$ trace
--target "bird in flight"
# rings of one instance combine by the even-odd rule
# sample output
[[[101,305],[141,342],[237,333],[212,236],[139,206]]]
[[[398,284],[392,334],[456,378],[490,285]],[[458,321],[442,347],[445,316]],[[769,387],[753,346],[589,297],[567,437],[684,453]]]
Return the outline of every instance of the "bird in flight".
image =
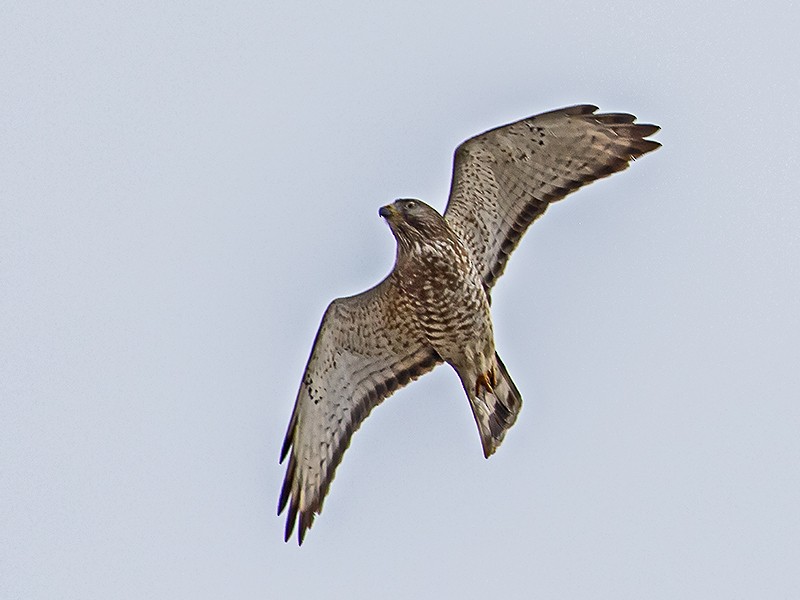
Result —
[[[479,431],[484,457],[492,456],[521,411],[522,398],[495,349],[489,294],[526,229],[554,202],[589,183],[627,168],[631,161],[661,146],[657,141],[644,139],[658,131],[659,126],[635,123],[635,116],[622,113],[598,113],[595,105],[577,105],[529,117],[470,138],[456,149],[449,200],[443,215],[418,199],[401,199],[379,209],[379,215],[386,220],[397,243],[395,266],[385,279],[362,294],[333,300],[324,314],[302,380],[281,452],[281,462],[289,458],[278,506],[279,516],[288,505],[285,540],[289,539],[297,523],[299,545],[322,507],[323,501],[352,435],[373,408],[398,389],[444,362],[457,371]]]

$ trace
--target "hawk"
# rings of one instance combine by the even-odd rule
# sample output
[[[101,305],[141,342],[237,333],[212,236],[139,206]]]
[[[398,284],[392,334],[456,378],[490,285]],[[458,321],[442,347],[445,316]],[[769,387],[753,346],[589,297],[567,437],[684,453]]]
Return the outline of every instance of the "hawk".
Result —
[[[326,493],[353,434],[373,408],[398,389],[442,363],[450,364],[459,376],[478,428],[485,458],[493,454],[520,413],[522,398],[495,349],[490,309],[490,292],[526,229],[554,202],[583,186],[626,168],[631,161],[661,146],[657,141],[644,139],[659,130],[659,126],[635,123],[634,115],[619,113],[596,113],[596,106],[578,105],[541,114],[481,133],[461,144],[455,152],[451,188],[444,215],[417,199],[401,199],[379,209],[397,241],[395,266],[386,278],[374,287],[358,295],[333,300],[325,312],[306,367],[281,452],[281,461],[290,456],[278,504],[278,515],[289,505],[284,538],[289,540],[298,520],[298,544],[321,510]]]

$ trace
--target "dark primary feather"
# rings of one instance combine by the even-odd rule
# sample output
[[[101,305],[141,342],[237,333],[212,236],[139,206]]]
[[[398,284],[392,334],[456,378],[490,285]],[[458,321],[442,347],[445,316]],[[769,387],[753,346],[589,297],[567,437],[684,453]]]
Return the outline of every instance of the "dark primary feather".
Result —
[[[660,147],[660,143],[644,138],[658,131],[659,127],[648,124],[636,124],[634,115],[622,113],[595,114],[597,106],[580,105],[544,113],[487,131],[462,143],[455,152],[453,174],[449,200],[444,216],[450,226],[470,250],[482,274],[486,289],[490,290],[503,271],[510,255],[531,223],[545,212],[548,205],[587,184],[627,168],[631,160]]]

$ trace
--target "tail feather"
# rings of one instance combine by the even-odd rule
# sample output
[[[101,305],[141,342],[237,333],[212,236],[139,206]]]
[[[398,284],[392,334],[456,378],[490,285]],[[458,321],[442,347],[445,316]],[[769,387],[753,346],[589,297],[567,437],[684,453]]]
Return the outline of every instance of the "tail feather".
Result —
[[[476,387],[465,382],[465,386],[475,420],[479,430],[484,454],[486,458],[492,455],[502,442],[506,432],[515,422],[522,406],[522,398],[500,358],[495,354],[496,367],[495,372],[497,381],[491,392],[481,388],[476,395]]]

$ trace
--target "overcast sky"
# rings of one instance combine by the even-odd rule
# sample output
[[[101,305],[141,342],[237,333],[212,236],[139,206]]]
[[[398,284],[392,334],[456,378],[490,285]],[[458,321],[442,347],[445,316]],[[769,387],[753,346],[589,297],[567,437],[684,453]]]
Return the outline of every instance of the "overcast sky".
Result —
[[[159,2],[5,2],[0,23],[0,599],[285,598],[800,598],[800,241],[797,4],[592,2],[309,3],[260,1],[169,7]],[[661,125],[662,149],[555,206],[529,231],[495,290],[493,308],[498,349],[526,402],[521,416],[492,460],[483,460],[478,434],[456,375],[442,367],[385,401],[356,434],[304,547],[282,542],[284,520],[274,514],[283,473],[277,456],[322,310],[332,298],[359,292],[385,276],[394,260],[394,240],[376,209],[398,197],[418,197],[443,210],[455,145],[477,132],[542,111],[585,101]]]

